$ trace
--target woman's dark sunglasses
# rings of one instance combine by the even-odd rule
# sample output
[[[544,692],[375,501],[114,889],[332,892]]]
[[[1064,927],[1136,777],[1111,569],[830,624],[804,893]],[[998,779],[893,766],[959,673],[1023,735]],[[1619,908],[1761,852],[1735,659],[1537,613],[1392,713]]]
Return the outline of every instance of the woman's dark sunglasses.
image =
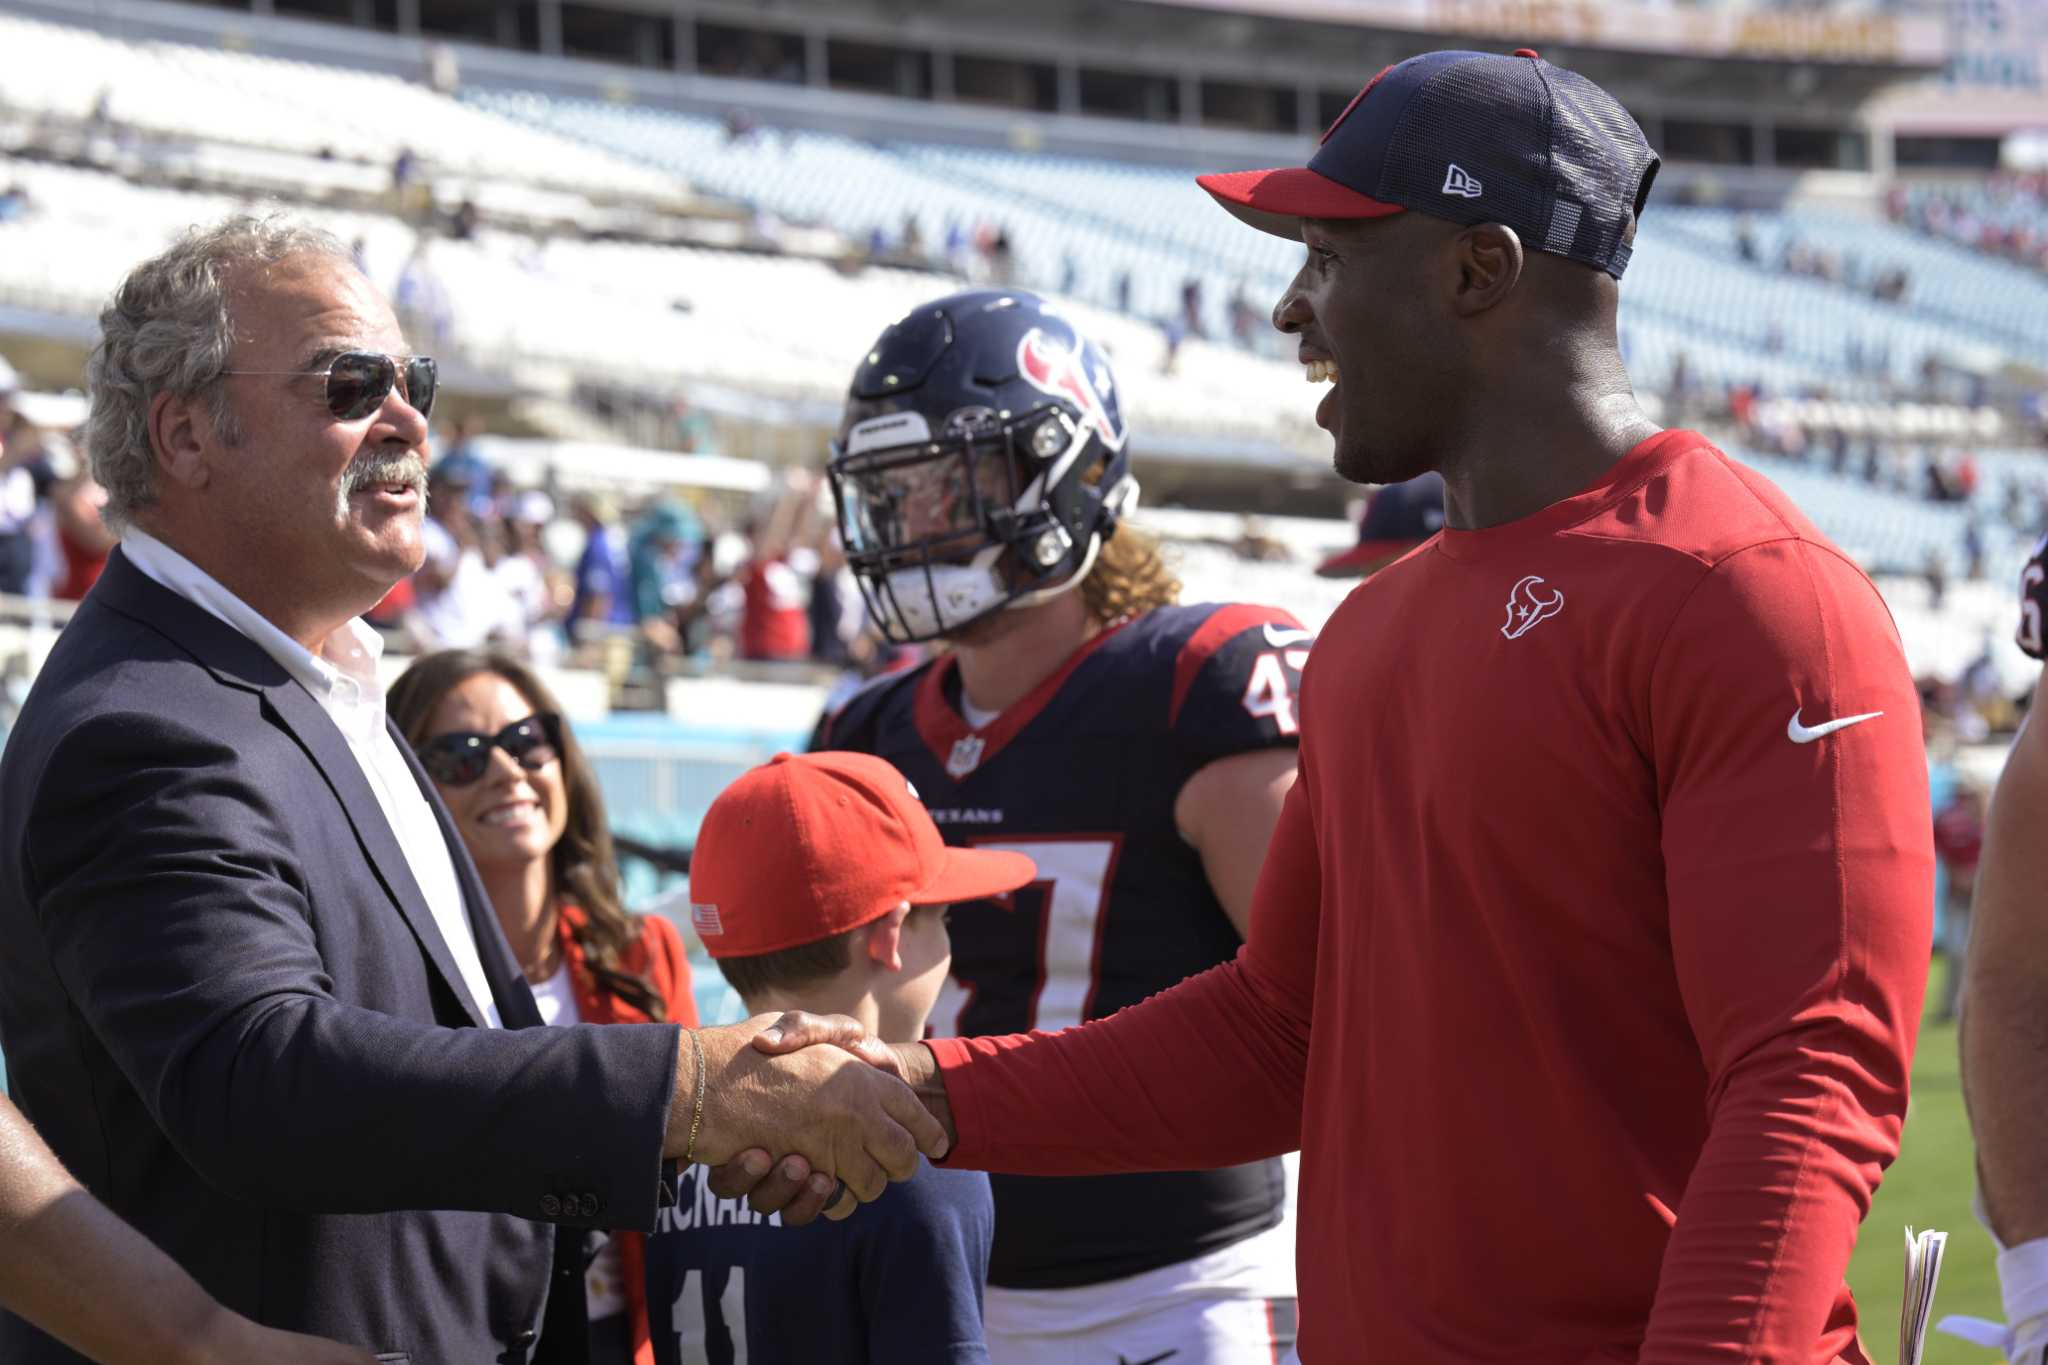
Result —
[[[329,412],[339,420],[354,422],[378,410],[396,386],[408,404],[425,417],[430,417],[437,387],[437,363],[432,357],[399,357],[364,351],[349,351],[336,356],[323,371],[280,371],[226,370],[227,375],[323,376],[326,380],[325,399]]]
[[[508,725],[494,735],[464,731],[450,732],[435,736],[422,744],[417,753],[424,769],[438,783],[448,786],[466,786],[482,778],[489,766],[492,748],[501,748],[527,771],[536,771],[559,759],[562,745],[560,717],[552,713],[538,713]]]

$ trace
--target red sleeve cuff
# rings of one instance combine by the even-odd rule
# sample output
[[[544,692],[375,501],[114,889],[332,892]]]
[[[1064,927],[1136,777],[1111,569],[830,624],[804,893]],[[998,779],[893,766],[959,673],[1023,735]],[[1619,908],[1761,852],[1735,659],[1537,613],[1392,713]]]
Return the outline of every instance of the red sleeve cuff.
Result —
[[[926,1044],[937,1063],[955,1128],[955,1139],[941,1163],[957,1168],[975,1169],[977,1155],[985,1144],[980,1140],[976,1084],[971,1064],[975,1053],[968,1040],[956,1038],[926,1039]]]

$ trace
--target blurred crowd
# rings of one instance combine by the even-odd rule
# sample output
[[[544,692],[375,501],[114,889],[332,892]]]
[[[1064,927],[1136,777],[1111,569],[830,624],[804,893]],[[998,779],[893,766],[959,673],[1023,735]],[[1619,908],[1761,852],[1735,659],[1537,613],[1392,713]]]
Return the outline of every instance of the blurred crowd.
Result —
[[[483,423],[471,415],[434,434],[438,456],[428,471],[429,514],[423,529],[426,561],[369,616],[400,653],[491,646],[530,660],[602,668],[617,683],[633,672],[656,678],[684,668],[735,662],[865,675],[906,662],[867,631],[864,600],[837,544],[829,490],[815,471],[791,470],[758,495],[668,493],[631,502],[606,491],[566,491],[523,484],[479,454]],[[106,495],[86,469],[76,429],[85,407],[75,398],[52,412],[31,412],[18,372],[0,357],[0,594],[76,601],[92,586],[116,541],[100,518]]]
[[[1815,279],[1864,293],[1882,302],[1903,303],[1910,289],[1910,272],[1901,264],[1866,261],[1858,255],[1823,244],[1810,243],[1796,236],[1787,236],[1780,245],[1774,260],[1768,259],[1753,220],[1744,214],[1736,224],[1735,243],[1738,257],[1753,265],[1770,265],[1786,275]]]
[[[2017,728],[2031,704],[2031,693],[2014,698],[2002,684],[1994,653],[1995,641],[1986,640],[1980,653],[1952,678],[1929,673],[1915,680],[1922,702],[1923,726],[1934,747],[1983,743],[1996,737],[2009,737]]]
[[[1986,184],[1938,189],[1926,186],[1894,186],[1886,195],[1885,210],[1891,220],[1913,230],[2048,272],[2048,172],[1996,177]]]
[[[538,661],[601,667],[616,679],[633,669],[659,676],[691,663],[811,666],[864,674],[898,662],[867,631],[864,603],[833,534],[828,491],[817,473],[794,469],[749,501],[667,493],[630,504],[604,490],[565,493],[520,485],[476,453],[477,422],[458,423],[435,447],[447,451],[429,468],[425,563],[369,617],[404,650],[495,646]]]
[[[93,585],[115,541],[99,518],[106,494],[91,478],[71,434],[83,412],[83,404],[59,400],[53,409],[40,411],[31,406],[18,372],[0,355],[0,594],[54,597],[75,602]]]
[[[1740,445],[1746,450],[1820,468],[1834,475],[1857,480],[1880,491],[1937,504],[1975,505],[2026,539],[2041,529],[2048,504],[2048,470],[2038,461],[1983,460],[1969,444],[1881,438],[1868,433],[1853,434],[1838,427],[1811,426],[1785,415],[1785,411],[1738,398],[1727,414]]]
[[[1068,298],[1081,298],[1126,315],[1134,314],[1133,279],[1129,270],[1090,272],[1071,251],[1057,261],[1020,261],[1006,225],[986,218],[970,223],[951,217],[936,240],[926,234],[916,214],[906,214],[899,230],[876,226],[847,253],[847,268],[879,265],[936,271],[975,285],[1021,285]],[[1188,275],[1181,284],[1176,307],[1154,319],[1166,342],[1163,371],[1172,373],[1181,345],[1191,339],[1219,342],[1243,350],[1268,354],[1279,348],[1267,318],[1271,300],[1254,300],[1244,279],[1236,281],[1224,303],[1220,327],[1209,313],[1210,284],[1200,275]],[[757,234],[773,239],[773,229],[757,221]],[[760,136],[748,123],[746,136]]]

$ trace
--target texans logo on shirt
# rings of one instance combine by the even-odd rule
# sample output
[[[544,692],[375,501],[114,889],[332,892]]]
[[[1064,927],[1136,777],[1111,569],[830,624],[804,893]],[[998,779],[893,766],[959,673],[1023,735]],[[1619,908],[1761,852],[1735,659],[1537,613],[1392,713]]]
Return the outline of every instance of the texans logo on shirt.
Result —
[[[1082,425],[1092,429],[1110,450],[1121,450],[1126,438],[1118,401],[1107,366],[1092,351],[1092,345],[1084,341],[1077,352],[1035,327],[1021,338],[1017,355],[1020,374],[1035,388],[1073,404],[1079,410]]]
[[[1517,639],[1537,624],[1557,614],[1564,606],[1564,595],[1561,590],[1554,591],[1554,595],[1545,597],[1535,592],[1535,586],[1547,581],[1539,575],[1526,575],[1514,585],[1506,605],[1507,616],[1501,632],[1506,639]]]

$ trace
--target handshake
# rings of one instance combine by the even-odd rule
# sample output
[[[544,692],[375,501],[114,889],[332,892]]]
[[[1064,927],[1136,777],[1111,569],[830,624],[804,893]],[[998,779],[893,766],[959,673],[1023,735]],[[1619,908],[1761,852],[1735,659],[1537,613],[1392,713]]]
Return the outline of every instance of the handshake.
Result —
[[[793,1011],[778,1016],[760,1015],[736,1025],[699,1030],[695,1043],[685,1036],[663,1154],[713,1165],[709,1186],[722,1197],[746,1196],[756,1211],[781,1214],[786,1225],[803,1225],[820,1215],[839,1220],[882,1194],[888,1182],[908,1180],[917,1172],[919,1153],[939,1160],[957,1137],[935,1060],[924,1044],[883,1044],[851,1017]]]

